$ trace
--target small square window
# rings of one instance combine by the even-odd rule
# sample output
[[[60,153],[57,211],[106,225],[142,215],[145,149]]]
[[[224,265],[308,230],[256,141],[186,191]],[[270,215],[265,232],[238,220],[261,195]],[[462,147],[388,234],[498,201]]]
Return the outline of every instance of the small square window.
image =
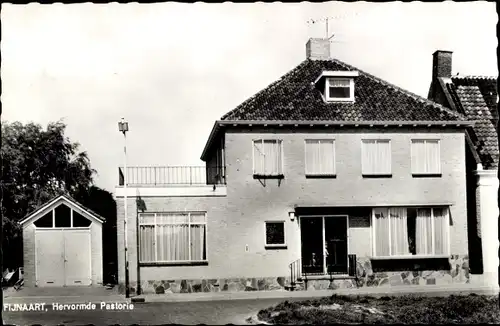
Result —
[[[283,221],[279,221],[275,222],[266,222],[266,246],[273,247],[277,246],[281,247],[286,246],[285,235],[285,226]]]
[[[327,80],[325,93],[327,101],[354,101],[354,84],[352,79],[348,78],[328,78]]]

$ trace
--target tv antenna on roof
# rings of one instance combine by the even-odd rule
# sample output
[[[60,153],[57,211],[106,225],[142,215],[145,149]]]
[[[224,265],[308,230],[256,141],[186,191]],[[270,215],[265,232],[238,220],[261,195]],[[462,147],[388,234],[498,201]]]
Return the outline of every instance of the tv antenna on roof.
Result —
[[[335,41],[332,40],[336,34],[335,33],[329,34],[329,20],[344,18],[341,16],[337,16],[339,17],[327,17],[320,19],[311,19],[306,22],[309,24],[315,24],[325,22],[325,32],[326,32],[325,36],[328,41],[330,41],[330,43],[346,43],[344,42],[335,40]]]
[[[329,29],[328,22],[329,18],[327,16],[326,21],[326,37],[329,41],[330,40],[334,37],[335,34],[331,34],[333,35],[329,36]]]

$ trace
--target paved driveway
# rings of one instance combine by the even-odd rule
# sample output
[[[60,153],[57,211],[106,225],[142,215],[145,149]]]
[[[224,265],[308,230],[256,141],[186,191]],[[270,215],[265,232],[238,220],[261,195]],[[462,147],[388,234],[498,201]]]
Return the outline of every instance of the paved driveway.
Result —
[[[58,324],[73,325],[91,324],[98,325],[105,325],[116,324],[125,325],[140,324],[144,325],[179,324],[189,325],[194,324],[246,324],[245,319],[262,309],[283,301],[283,299],[254,299],[250,300],[212,301],[199,302],[149,303],[134,304],[134,310],[122,311],[107,311],[98,309],[91,311],[54,311],[50,309],[46,312],[15,312],[4,311],[4,320],[6,324],[25,325],[39,324],[46,325],[54,325]],[[302,300],[299,298],[291,300]]]

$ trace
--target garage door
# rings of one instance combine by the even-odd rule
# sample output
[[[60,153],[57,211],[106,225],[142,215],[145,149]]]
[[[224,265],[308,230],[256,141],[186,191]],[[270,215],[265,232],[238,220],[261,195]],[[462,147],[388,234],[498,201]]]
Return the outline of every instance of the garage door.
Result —
[[[91,243],[90,230],[60,229],[44,230],[37,229],[35,234],[36,250],[36,267],[37,285],[42,287],[47,286],[58,286],[91,285],[91,253],[90,249]]]

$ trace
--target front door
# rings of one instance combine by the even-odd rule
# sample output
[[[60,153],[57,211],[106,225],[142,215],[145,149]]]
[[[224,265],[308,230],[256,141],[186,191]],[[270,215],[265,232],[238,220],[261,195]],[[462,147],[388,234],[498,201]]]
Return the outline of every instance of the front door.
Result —
[[[322,217],[315,217],[300,217],[300,224],[302,244],[301,243],[302,251],[302,272],[308,274],[324,274],[324,247],[322,235],[323,233],[323,221]]]
[[[300,216],[302,258],[302,273],[307,274],[348,274],[348,250],[347,246],[348,216]]]
[[[333,217],[325,217],[325,244],[327,253],[326,256],[327,273],[332,274],[348,274],[348,269],[347,265],[348,261],[347,240],[347,232],[348,228],[347,223],[347,217],[343,216],[337,216]]]

